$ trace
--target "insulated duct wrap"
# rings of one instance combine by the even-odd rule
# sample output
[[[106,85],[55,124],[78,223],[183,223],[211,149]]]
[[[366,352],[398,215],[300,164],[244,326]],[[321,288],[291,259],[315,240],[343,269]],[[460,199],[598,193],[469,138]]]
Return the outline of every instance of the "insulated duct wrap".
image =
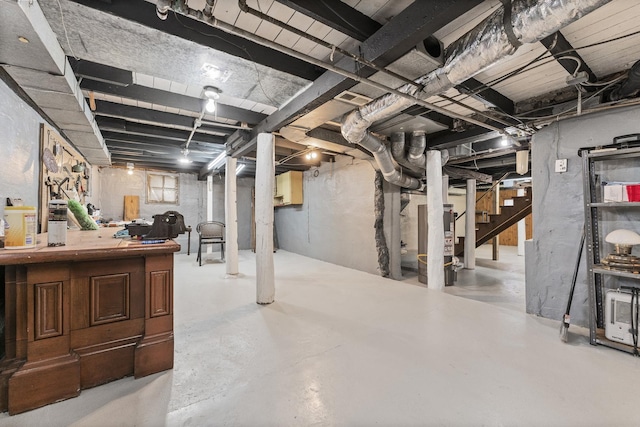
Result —
[[[512,24],[515,36],[523,43],[532,43],[537,42],[559,30],[596,9],[610,2],[611,0],[521,0],[512,2]]]
[[[417,95],[415,86],[405,85],[398,90],[424,99],[442,93],[456,85],[465,81],[490,67],[500,60],[513,54],[522,43],[534,43],[555,32],[612,0],[514,0],[511,4],[511,9],[506,11],[501,7],[464,36],[448,47],[444,66],[417,79],[416,83],[423,85],[422,90]],[[411,105],[411,101],[392,94],[386,94],[344,116],[342,124],[342,134],[350,143],[359,144],[364,140],[369,126],[376,121],[391,117]]]
[[[419,97],[424,98],[435,95],[465,81],[490,67],[500,60],[515,53],[520,44],[537,42],[612,0],[514,0],[511,5],[511,13],[505,18],[505,10],[502,6],[472,30],[448,47],[444,66],[421,78],[425,87]],[[516,40],[515,45],[509,40],[508,29],[505,29],[505,21],[509,21]]]

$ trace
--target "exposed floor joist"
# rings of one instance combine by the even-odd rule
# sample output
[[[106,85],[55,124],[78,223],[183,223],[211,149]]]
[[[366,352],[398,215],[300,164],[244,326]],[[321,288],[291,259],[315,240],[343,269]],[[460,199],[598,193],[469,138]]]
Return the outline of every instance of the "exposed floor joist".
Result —
[[[84,0],[70,0],[77,3],[168,33],[216,50],[223,52],[293,75],[309,80],[313,80],[322,74],[322,70],[315,66],[290,56],[202,23],[183,16],[176,18],[175,14],[169,13],[166,20],[161,20],[157,17],[155,4],[142,0],[116,1]]]
[[[572,76],[579,72],[586,72],[589,77],[589,82],[596,82],[598,78],[585,61],[567,40],[560,31],[557,32],[542,39],[541,42],[549,51],[563,68]],[[595,88],[589,88],[586,90],[595,90]],[[574,58],[574,59],[567,58],[569,57]]]
[[[482,2],[482,0],[449,0],[449,6],[435,5],[431,2],[414,2],[373,35],[363,42],[360,48],[361,55],[367,60],[386,65],[396,60],[420,42],[442,27]],[[331,72],[327,71],[287,105],[271,115],[254,128],[248,141],[232,136],[228,145],[228,154],[238,157],[254,148],[257,135],[262,132],[272,132],[291,122],[307,112],[323,104],[354,85],[355,81]],[[338,62],[337,66],[350,71],[356,71],[354,61],[344,58]],[[366,77],[373,75],[375,70],[364,68],[359,70],[360,74]],[[204,169],[200,174],[207,174]]]
[[[149,109],[105,101],[96,101],[96,107],[95,114],[99,116],[103,116],[138,120],[155,123],[159,126],[165,127],[170,126],[179,126],[187,128],[192,128],[196,119],[191,117]],[[209,125],[203,125],[197,128],[196,132],[200,133],[213,132],[220,134],[220,136],[232,134],[233,130],[228,128]]]
[[[325,0],[319,1],[297,0],[276,0],[280,3],[293,9],[359,41],[364,41],[383,26],[378,22],[354,8],[339,0]]]
[[[355,9],[338,0],[324,0],[320,2],[313,2],[301,0],[277,0],[295,10],[321,22],[336,30],[348,35],[362,42],[382,28],[382,24],[367,16]],[[508,114],[512,114],[514,110],[514,105],[513,101],[491,88],[485,87],[479,93],[472,93],[484,85],[475,79],[472,78],[455,87],[462,93],[470,93],[471,97],[489,106],[498,108]],[[456,7],[454,4],[446,7]]]
[[[189,131],[156,126],[132,122],[116,118],[97,116],[96,120],[100,128],[103,132],[108,131],[123,133],[133,135],[156,137],[174,140],[180,143],[185,143],[190,133]],[[224,144],[225,139],[223,137],[200,133],[195,133],[191,142],[198,142],[214,144]]]
[[[146,102],[184,110],[196,113],[200,113],[203,108],[203,100],[201,99],[162,90],[139,85],[122,86],[93,80],[84,79],[81,83],[81,88],[85,90],[132,99],[140,100]],[[243,122],[249,124],[257,124],[267,116],[264,114],[223,104],[224,103],[216,103],[216,113],[218,117]]]

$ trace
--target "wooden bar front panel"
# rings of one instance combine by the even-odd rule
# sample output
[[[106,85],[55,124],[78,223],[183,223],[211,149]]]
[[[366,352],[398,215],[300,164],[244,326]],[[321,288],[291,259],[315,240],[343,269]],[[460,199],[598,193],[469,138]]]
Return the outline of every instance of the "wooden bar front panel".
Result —
[[[0,410],[18,413],[77,395],[83,389],[131,375],[138,377],[173,368],[173,253],[180,248],[173,242],[151,248],[124,245],[115,238],[113,242],[100,239],[101,251],[74,251],[65,246],[58,253],[47,248],[39,248],[35,255],[0,253],[0,263],[5,265],[5,298],[6,310],[5,357],[0,362]],[[87,234],[81,234],[81,241],[86,244]],[[36,262],[40,254],[43,262]],[[108,259],[100,258],[103,252]]]

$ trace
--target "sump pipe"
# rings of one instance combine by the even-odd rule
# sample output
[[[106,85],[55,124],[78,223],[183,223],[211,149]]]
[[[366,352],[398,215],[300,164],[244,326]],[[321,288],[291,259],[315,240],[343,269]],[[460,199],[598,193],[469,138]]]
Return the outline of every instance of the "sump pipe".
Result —
[[[416,96],[422,99],[441,93],[487,69],[501,59],[513,54],[521,44],[537,42],[590,12],[609,2],[611,0],[514,0],[508,8],[501,7],[464,36],[452,44],[448,50],[444,66],[415,80],[424,87]],[[350,143],[361,144],[368,134],[368,129],[373,122],[387,118],[412,105],[410,99],[392,92],[376,99],[356,109],[344,116],[342,123],[342,134]],[[405,85],[398,90],[415,94],[410,85]]]

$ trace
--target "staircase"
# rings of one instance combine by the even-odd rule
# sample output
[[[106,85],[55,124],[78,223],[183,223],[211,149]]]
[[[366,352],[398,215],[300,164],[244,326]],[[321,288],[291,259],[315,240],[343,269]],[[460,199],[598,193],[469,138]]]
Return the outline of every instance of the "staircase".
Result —
[[[513,197],[513,206],[502,206],[500,210],[501,214],[489,214],[489,220],[485,222],[476,222],[476,247],[480,246],[518,222],[532,212],[532,205],[531,188],[526,188],[525,195]],[[455,245],[455,255],[458,256],[462,255],[464,251],[464,241],[465,237],[459,237],[458,241]]]

